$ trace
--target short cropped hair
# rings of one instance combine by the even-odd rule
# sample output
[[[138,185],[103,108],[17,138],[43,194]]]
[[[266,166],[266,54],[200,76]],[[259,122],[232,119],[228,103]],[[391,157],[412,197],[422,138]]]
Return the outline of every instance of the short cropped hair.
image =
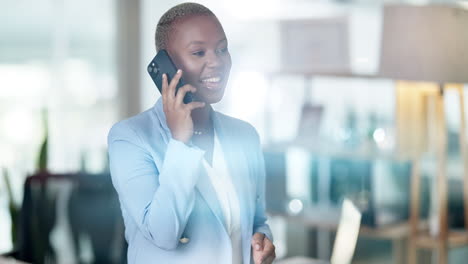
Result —
[[[202,5],[197,3],[188,2],[177,5],[173,7],[163,14],[158,23],[156,29],[155,38],[156,50],[159,51],[162,49],[166,49],[170,33],[173,27],[177,21],[188,16],[199,15],[212,16],[216,17],[212,11],[206,7]]]

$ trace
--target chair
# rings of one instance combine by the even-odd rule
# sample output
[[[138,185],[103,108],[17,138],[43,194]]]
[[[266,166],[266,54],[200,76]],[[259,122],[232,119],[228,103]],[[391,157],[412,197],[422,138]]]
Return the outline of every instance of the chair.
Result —
[[[20,217],[17,256],[19,260],[35,263],[61,263],[65,260],[70,261],[74,259],[76,263],[126,263],[126,245],[123,235],[123,224],[118,199],[108,173],[98,174],[77,173],[71,174],[54,174],[46,172],[40,172],[28,177],[24,185],[24,197]],[[89,241],[90,248],[82,246],[85,240]]]

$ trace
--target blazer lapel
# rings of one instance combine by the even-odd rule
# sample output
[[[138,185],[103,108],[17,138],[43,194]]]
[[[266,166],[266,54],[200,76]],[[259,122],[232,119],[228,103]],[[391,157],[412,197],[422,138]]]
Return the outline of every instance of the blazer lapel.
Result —
[[[251,230],[248,228],[252,226],[253,216],[250,212],[253,212],[252,207],[251,199],[254,189],[251,183],[249,175],[249,171],[246,157],[244,153],[242,142],[239,142],[239,137],[236,137],[239,128],[229,127],[222,118],[219,113],[213,112],[213,119],[214,127],[218,135],[220,144],[223,151],[230,175],[238,197],[239,201],[241,219],[242,243],[243,243],[242,247],[244,250],[244,262],[246,257],[247,258],[245,250],[250,250],[250,244]]]
[[[222,224],[227,232],[226,221],[219,201],[215,190],[214,189],[208,174],[202,165],[198,181],[196,187],[203,198],[216,217]]]

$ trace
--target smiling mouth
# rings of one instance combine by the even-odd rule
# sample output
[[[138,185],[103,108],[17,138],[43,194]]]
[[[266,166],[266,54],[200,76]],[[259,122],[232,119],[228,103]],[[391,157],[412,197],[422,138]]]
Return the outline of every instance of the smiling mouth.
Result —
[[[212,76],[214,77],[205,78],[201,80],[201,83],[207,88],[211,90],[219,90],[222,86],[222,77],[220,76]]]

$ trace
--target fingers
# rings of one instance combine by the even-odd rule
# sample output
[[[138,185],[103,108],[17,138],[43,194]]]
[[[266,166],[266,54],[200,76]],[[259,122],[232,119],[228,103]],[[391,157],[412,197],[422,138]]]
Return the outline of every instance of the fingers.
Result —
[[[265,236],[264,234],[260,233],[255,233],[252,238],[251,243],[253,249],[257,251],[259,251],[263,250],[263,243]]]
[[[169,85],[168,93],[170,98],[175,98],[176,94],[176,88],[179,81],[182,76],[182,70],[179,69],[175,75],[172,79]]]
[[[185,85],[181,87],[180,87],[177,92],[176,97],[175,99],[177,104],[183,104],[183,100],[188,91],[193,93],[196,92],[196,88],[190,85]]]
[[[271,241],[263,234],[259,233],[255,233],[255,234],[252,238],[252,246],[254,250],[252,253],[253,253],[253,257],[256,264],[271,264],[276,257],[275,248],[275,247]],[[259,250],[255,249],[258,244],[262,245],[262,248]]]
[[[167,76],[168,75],[164,74],[162,76],[162,92],[163,102],[166,102],[168,100],[167,98],[168,90],[167,92],[168,88]]]
[[[271,255],[261,262],[261,264],[269,264],[273,263],[273,262],[276,257],[276,255],[274,254],[272,255]]]
[[[275,247],[271,241],[266,237],[265,237],[263,241],[264,243],[264,251],[274,251],[275,249]]]
[[[262,253],[261,251],[257,251],[253,250],[252,253],[252,259],[253,259],[255,264],[261,264],[262,262]]]
[[[276,257],[275,252],[275,247],[268,238],[265,237],[264,240],[264,248],[262,258],[262,263],[271,263],[274,259]],[[267,261],[270,259],[271,257],[271,261]]]

